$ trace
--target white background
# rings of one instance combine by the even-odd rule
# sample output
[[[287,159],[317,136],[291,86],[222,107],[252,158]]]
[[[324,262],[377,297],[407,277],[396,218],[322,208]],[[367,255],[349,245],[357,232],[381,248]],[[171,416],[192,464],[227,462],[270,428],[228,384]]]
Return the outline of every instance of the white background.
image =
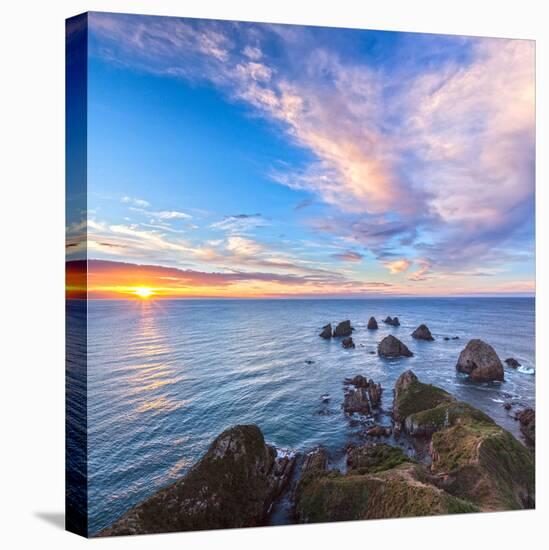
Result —
[[[549,519],[547,497],[547,373],[549,365],[545,343],[548,325],[547,278],[547,206],[548,43],[549,19],[541,1],[394,0],[353,2],[342,0],[323,6],[318,1],[276,0],[269,2],[238,0],[201,0],[197,2],[158,0],[108,0],[36,2],[11,0],[3,2],[0,20],[0,130],[1,134],[0,179],[0,430],[0,540],[3,548],[81,548],[84,544],[113,548],[185,547],[222,548],[331,548],[345,546],[420,548],[536,548],[547,545]],[[532,38],[537,40],[538,125],[537,174],[537,397],[538,433],[537,511],[417,519],[376,521],[108,539],[89,542],[63,531],[64,481],[64,18],[87,10],[112,11],[411,31]]]

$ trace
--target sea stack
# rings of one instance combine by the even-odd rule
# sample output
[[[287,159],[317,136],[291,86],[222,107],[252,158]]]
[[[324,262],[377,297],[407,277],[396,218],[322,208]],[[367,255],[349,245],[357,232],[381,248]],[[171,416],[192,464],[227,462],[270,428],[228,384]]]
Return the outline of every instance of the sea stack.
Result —
[[[399,318],[397,317],[392,318],[389,316],[388,315],[384,321],[384,323],[392,326],[400,326]]]
[[[504,372],[502,363],[493,347],[479,339],[474,339],[469,341],[460,354],[456,367],[458,371],[468,374],[471,380],[478,382],[500,381],[504,381]]]
[[[370,318],[368,322],[367,329],[372,330],[378,329],[378,324],[374,316],[370,317]]]
[[[344,380],[344,384],[349,385],[353,385],[356,387],[367,387],[368,385],[368,381],[364,376],[360,375],[356,375],[356,376],[352,378],[348,378]]]
[[[430,341],[433,341],[434,339],[429,329],[425,324],[420,324],[414,331],[411,336],[415,339]]]
[[[414,354],[409,350],[407,346],[394,336],[390,335],[384,338],[378,345],[378,354],[383,357],[391,358],[404,357],[410,357]]]
[[[319,336],[325,339],[330,339],[332,336],[332,328],[331,324],[328,324],[323,327],[322,331]]]
[[[367,415],[371,413],[373,409],[379,409],[381,402],[382,388],[380,384],[377,384],[371,379],[366,382],[362,376],[359,375],[352,380],[359,382],[359,384],[355,385],[355,389],[351,389],[347,390],[344,398],[343,407],[344,411],[350,414],[357,413]]]
[[[337,325],[336,329],[334,330],[333,335],[335,337],[344,337],[351,336],[352,332],[353,329],[352,329],[350,320],[345,320]]]
[[[342,347],[346,349],[353,349],[355,348],[355,344],[351,336],[347,337],[342,340]]]

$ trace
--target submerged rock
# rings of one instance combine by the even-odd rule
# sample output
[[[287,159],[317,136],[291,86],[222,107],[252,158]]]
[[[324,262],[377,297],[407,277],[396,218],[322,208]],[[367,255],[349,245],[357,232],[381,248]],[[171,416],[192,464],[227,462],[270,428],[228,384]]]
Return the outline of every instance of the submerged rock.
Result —
[[[505,364],[506,364],[510,367],[515,369],[521,366],[521,362],[520,364],[515,358],[508,358],[504,360]]]
[[[383,357],[393,358],[400,357],[410,357],[414,355],[408,348],[408,347],[395,337],[391,335],[384,338],[378,345],[378,354]]]
[[[352,333],[353,328],[351,327],[351,323],[349,320],[345,320],[337,325],[336,329],[334,330],[333,335],[335,337],[343,337],[350,336]]]
[[[273,501],[281,492],[288,482],[295,462],[295,457],[286,453],[279,456],[275,448],[266,444],[259,428],[254,425],[239,425],[225,431],[216,438],[205,455],[178,481],[160,490],[127,512],[110,527],[100,532],[98,536],[127,535],[179,531],[259,526],[264,524]]]
[[[375,317],[371,316],[369,320],[367,325],[367,329],[372,330],[378,329],[378,324],[375,318]]]
[[[325,339],[329,339],[332,338],[332,328],[331,324],[328,324],[323,327],[322,331],[319,336]]]
[[[411,435],[431,438],[429,448],[432,460],[430,469],[434,482],[453,495],[466,499],[485,510],[507,510],[533,507],[534,498],[534,463],[531,455],[524,446],[483,412],[458,400],[440,388],[421,383],[411,371],[407,371],[396,381],[393,413],[395,421]]]
[[[411,336],[416,339],[431,341],[434,340],[434,339],[429,329],[425,324],[420,324],[414,331]]]
[[[456,367],[458,371],[468,374],[471,380],[479,382],[496,381],[504,381],[504,373],[503,366],[497,354],[492,346],[479,339],[474,339],[469,341],[465,348],[461,351]]]
[[[342,340],[342,347],[346,349],[353,349],[355,348],[355,344],[352,338],[353,337],[347,337]]]

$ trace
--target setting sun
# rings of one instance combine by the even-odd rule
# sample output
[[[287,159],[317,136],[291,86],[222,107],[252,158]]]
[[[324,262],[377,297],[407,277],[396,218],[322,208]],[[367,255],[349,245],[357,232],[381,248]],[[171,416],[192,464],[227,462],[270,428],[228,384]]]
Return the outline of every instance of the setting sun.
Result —
[[[146,299],[153,295],[154,293],[152,289],[148,287],[138,287],[134,289],[133,293],[139,297],[145,299]]]

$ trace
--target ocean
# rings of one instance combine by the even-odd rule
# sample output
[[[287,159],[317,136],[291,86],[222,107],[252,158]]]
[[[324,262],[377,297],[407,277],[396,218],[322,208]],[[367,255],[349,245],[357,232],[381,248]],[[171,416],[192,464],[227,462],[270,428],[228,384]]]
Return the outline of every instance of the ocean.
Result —
[[[161,300],[89,301],[88,306],[88,473],[89,531],[91,535],[107,526],[134,505],[187,472],[222,430],[238,423],[255,423],[261,428],[267,441],[281,448],[306,451],[322,443],[337,463],[347,445],[363,427],[342,413],[343,380],[361,373],[383,385],[382,408],[390,411],[394,381],[404,370],[412,369],[422,381],[441,386],[459,398],[483,410],[504,427],[520,438],[519,426],[502,404],[513,399],[527,406],[535,406],[535,302],[533,298],[394,298],[388,299],[249,300]],[[471,338],[481,338],[493,346],[501,358],[515,357],[523,366],[516,370],[505,367],[505,383],[472,383],[454,369],[460,352]],[[323,325],[350,318],[356,349],[344,350],[338,340],[325,341],[318,336]],[[396,335],[415,353],[413,357],[386,361],[371,353],[386,334]],[[421,323],[427,324],[436,340],[432,342],[416,341],[409,335]],[[81,311],[69,302],[67,312],[69,325],[81,322]],[[394,328],[381,322],[387,315],[399,317],[402,326]],[[376,316],[380,328],[375,332],[366,330],[369,317]],[[78,385],[78,375],[68,372],[67,385]],[[331,397],[327,403],[319,398],[327,393]],[[444,341],[444,336],[460,339]]]

